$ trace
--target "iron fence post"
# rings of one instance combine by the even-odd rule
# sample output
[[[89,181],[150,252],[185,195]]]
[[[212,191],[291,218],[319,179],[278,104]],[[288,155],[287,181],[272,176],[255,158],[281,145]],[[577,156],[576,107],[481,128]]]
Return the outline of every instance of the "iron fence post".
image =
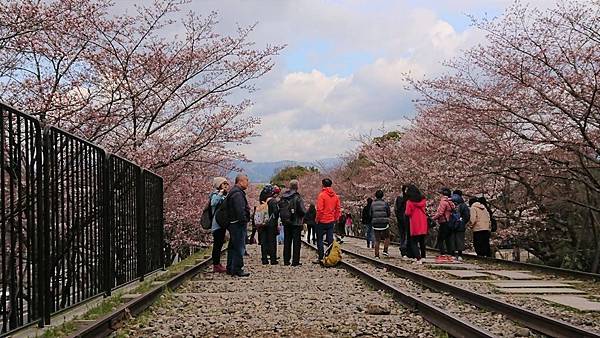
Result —
[[[112,214],[111,201],[111,193],[110,174],[111,166],[109,166],[109,160],[105,152],[103,155],[104,159],[102,169],[102,179],[101,181],[103,186],[101,190],[102,194],[102,213],[101,222],[103,234],[103,240],[104,244],[102,248],[103,250],[103,265],[104,285],[105,297],[111,296],[113,269],[111,250],[112,246],[112,225],[111,218]]]
[[[146,218],[145,195],[145,182],[143,169],[138,166],[137,171],[136,189],[137,191],[136,197],[137,217],[137,242],[138,276],[143,282],[146,271]]]
[[[42,203],[42,216],[43,220],[40,225],[40,237],[39,242],[41,255],[40,256],[40,277],[39,275],[41,316],[40,327],[50,324],[51,312],[51,306],[52,298],[50,294],[51,282],[50,266],[52,259],[50,255],[50,200],[52,197],[50,191],[50,176],[49,171],[52,163],[51,158],[50,135],[49,128],[45,127],[43,133],[42,149],[43,153],[42,178],[43,182]]]

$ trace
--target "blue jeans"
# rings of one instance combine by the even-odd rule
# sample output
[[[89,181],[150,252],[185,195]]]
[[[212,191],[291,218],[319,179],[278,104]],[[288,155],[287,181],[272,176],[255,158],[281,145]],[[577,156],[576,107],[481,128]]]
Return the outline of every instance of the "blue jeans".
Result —
[[[228,229],[230,236],[230,238],[227,249],[227,266],[226,268],[229,273],[234,274],[240,273],[243,269],[244,263],[243,259],[245,252],[247,229],[246,225],[242,223],[231,223]]]
[[[323,235],[326,235],[326,239],[328,244],[329,245],[333,243],[333,234],[335,222],[325,224],[316,224],[317,240],[317,244],[319,259],[321,261],[324,257],[324,246]]]
[[[365,232],[367,244],[368,248],[371,244],[372,243],[374,243],[373,234],[373,228],[371,224],[365,224]]]

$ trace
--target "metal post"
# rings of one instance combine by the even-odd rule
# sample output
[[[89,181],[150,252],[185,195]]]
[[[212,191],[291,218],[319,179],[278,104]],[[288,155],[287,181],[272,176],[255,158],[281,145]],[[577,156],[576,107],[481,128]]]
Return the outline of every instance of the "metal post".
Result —
[[[138,276],[143,282],[146,271],[146,225],[145,190],[145,182],[143,170],[139,166],[137,169],[136,191],[137,191],[136,197],[137,221],[137,249],[138,271]]]
[[[50,325],[52,295],[50,295],[51,281],[50,268],[51,264],[50,249],[50,200],[55,197],[50,194],[50,168],[52,164],[52,147],[50,141],[51,137],[49,128],[44,128],[43,137],[43,185],[42,208],[41,212],[43,221],[39,223],[39,246],[41,255],[39,262],[40,266],[39,273],[40,273],[39,280],[40,302],[41,310],[40,312],[41,318],[39,326]]]
[[[103,236],[103,244],[102,248],[103,264],[104,287],[105,297],[111,296],[113,272],[112,246],[112,221],[113,211],[111,207],[111,195],[112,188],[110,184],[110,174],[112,170],[112,166],[109,165],[109,160],[106,156],[106,154],[102,154],[102,185],[101,189],[102,197],[102,216],[100,224],[101,224]]]

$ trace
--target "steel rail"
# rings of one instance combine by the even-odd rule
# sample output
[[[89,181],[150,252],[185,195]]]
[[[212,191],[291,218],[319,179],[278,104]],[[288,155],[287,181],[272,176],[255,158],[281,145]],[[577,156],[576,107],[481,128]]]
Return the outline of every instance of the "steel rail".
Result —
[[[423,317],[426,320],[447,333],[452,337],[460,338],[483,337],[496,337],[491,333],[462,319],[457,316],[442,309],[428,302],[399,289],[399,288],[371,274],[348,262],[342,260],[340,263],[343,268],[369,284],[381,290],[387,291],[393,295],[396,300],[409,309],[419,312]],[[314,246],[302,240],[303,244],[315,250],[318,250]]]
[[[595,279],[600,281],[600,274],[596,273],[574,270],[550,266],[546,265],[522,262],[506,260],[497,258],[478,256],[474,254],[464,253],[461,255],[470,259],[486,261],[488,262],[502,264],[525,268],[536,269],[549,273],[553,273],[563,275],[567,275],[571,277],[575,277],[589,279]],[[366,240],[365,237],[345,235],[348,237],[357,239]],[[430,251],[439,252],[439,250],[432,248],[426,248]],[[400,245],[398,242],[390,242],[391,244]]]
[[[369,257],[343,248],[342,252],[369,262],[375,265],[386,269],[404,278],[407,278],[419,284],[439,292],[446,292],[455,297],[478,307],[502,314],[514,321],[531,329],[551,337],[564,338],[571,338],[575,337],[582,338],[600,338],[600,335],[563,321],[539,314],[533,312],[524,308],[470,291],[443,281],[430,277],[423,274]]]
[[[166,281],[161,285],[154,288],[140,296],[135,298],[128,302],[120,306],[114,311],[96,320],[90,325],[86,325],[80,328],[69,336],[71,338],[81,338],[106,337],[118,329],[121,322],[139,314],[151,306],[160,295],[168,289],[173,290],[177,288],[186,281],[192,278],[212,263],[212,258],[208,258],[188,269],[180,273]]]

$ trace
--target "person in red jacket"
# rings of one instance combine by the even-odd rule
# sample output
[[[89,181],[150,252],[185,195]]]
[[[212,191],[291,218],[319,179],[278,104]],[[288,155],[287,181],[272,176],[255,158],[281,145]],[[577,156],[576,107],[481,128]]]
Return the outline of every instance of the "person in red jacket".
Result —
[[[316,225],[317,238],[317,242],[319,262],[324,258],[324,252],[323,235],[326,235],[326,238],[328,245],[333,244],[333,232],[336,221],[341,217],[341,204],[339,198],[332,188],[332,179],[326,178],[322,180],[322,190],[318,197],[316,205],[317,212],[316,217],[317,227]]]
[[[414,185],[409,185],[407,189],[408,201],[407,201],[405,214],[409,217],[410,223],[410,249],[413,253],[417,264],[422,264],[421,258],[425,258],[426,253],[425,238],[428,232],[428,224],[426,210],[426,199],[420,190]]]

